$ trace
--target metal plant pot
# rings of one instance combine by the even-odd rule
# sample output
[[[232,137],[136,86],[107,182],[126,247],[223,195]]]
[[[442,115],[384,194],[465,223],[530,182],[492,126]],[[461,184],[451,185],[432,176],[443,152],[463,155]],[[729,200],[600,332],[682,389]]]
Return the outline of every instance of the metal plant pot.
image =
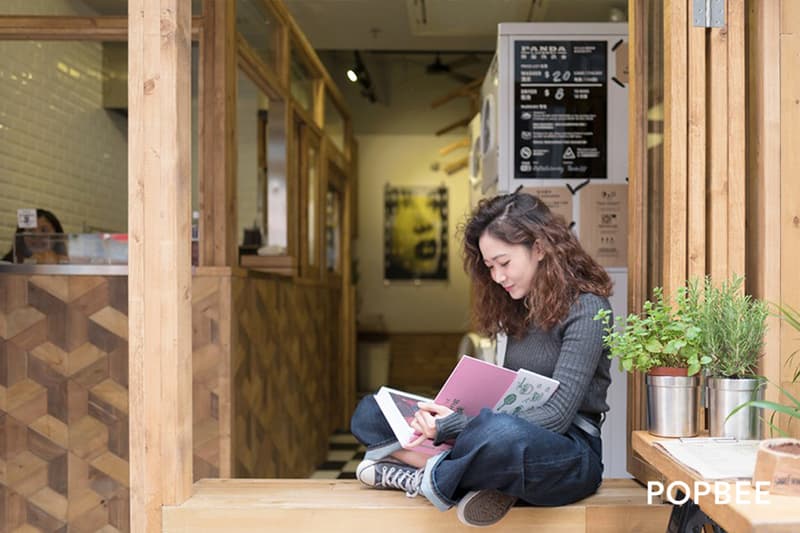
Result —
[[[719,378],[707,377],[708,413],[709,434],[715,437],[734,437],[740,440],[760,439],[762,430],[761,415],[761,408],[749,407],[738,412],[727,420],[728,415],[738,406],[755,399],[763,400],[764,382],[756,378]]]
[[[646,378],[647,392],[647,409],[648,431],[654,435],[666,437],[688,437],[695,436],[698,432],[697,425],[697,416],[699,381],[697,376],[672,376],[652,375],[648,374]]]

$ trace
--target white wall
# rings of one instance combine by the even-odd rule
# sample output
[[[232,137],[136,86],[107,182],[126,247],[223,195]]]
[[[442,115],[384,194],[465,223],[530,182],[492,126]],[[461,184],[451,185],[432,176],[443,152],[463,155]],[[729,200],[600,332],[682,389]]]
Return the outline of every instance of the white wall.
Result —
[[[341,87],[351,114],[358,147],[358,236],[355,245],[358,268],[359,321],[368,322],[380,315],[389,332],[462,332],[468,329],[470,285],[461,263],[461,244],[456,234],[458,225],[463,222],[469,207],[467,169],[448,176],[443,169],[444,164],[468,155],[467,149],[458,149],[445,156],[439,154],[439,149],[468,135],[467,128],[458,128],[442,136],[435,136],[436,131],[470,114],[470,102],[464,98],[457,98],[435,109],[431,109],[431,102],[460,87],[460,83],[444,74],[430,75],[425,72],[425,66],[434,60],[433,54],[420,55],[364,54],[364,60],[374,84],[378,101],[373,104],[359,94],[361,88],[344,80],[344,72],[353,62],[353,53],[322,53],[328,70]],[[403,185],[448,186],[448,282],[424,281],[417,285],[412,282],[383,283],[384,232],[384,186],[388,183],[394,186]],[[476,76],[483,75],[490,56],[479,56],[481,62],[463,70]],[[448,62],[459,57],[446,55],[441,60]]]
[[[362,318],[381,314],[389,332],[443,332],[464,331],[468,330],[469,304],[469,283],[461,265],[460,242],[456,237],[457,225],[463,221],[468,208],[468,183],[464,169],[449,177],[442,171],[431,171],[430,164],[442,159],[437,149],[460,136],[432,138],[428,135],[358,135],[359,151],[359,187],[358,194],[359,216],[359,235],[356,248],[360,278],[358,288],[361,299],[359,314]],[[385,285],[383,278],[383,209],[383,193],[386,182],[394,185],[438,185],[444,183],[448,189],[448,254],[448,281],[424,281],[417,285],[412,282],[395,282]]]
[[[58,15],[95,16],[97,13],[80,0],[3,0],[0,4],[0,14],[7,15]]]

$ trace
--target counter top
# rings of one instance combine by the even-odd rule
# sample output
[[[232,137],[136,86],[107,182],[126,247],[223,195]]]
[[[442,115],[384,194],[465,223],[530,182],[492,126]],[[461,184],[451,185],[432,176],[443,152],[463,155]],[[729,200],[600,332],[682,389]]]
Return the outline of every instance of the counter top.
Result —
[[[632,448],[647,462],[664,477],[665,484],[672,485],[673,494],[677,498],[676,488],[686,492],[707,516],[728,532],[751,532],[786,533],[800,531],[800,517],[797,512],[798,497],[770,494],[761,502],[755,501],[755,493],[748,479],[744,488],[731,480],[705,480],[687,466],[674,459],[664,448],[654,445],[659,440],[670,440],[662,437],[656,437],[645,431],[634,431],[631,438]],[[706,482],[709,490],[702,493],[698,488],[698,482]]]
[[[128,276],[128,265],[92,264],[0,264],[0,274],[50,275],[93,275]]]
[[[20,264],[0,263],[0,274],[41,275],[75,275],[98,276],[128,276],[128,265],[92,264]],[[232,270],[228,267],[206,267],[192,267],[192,276],[230,276]]]

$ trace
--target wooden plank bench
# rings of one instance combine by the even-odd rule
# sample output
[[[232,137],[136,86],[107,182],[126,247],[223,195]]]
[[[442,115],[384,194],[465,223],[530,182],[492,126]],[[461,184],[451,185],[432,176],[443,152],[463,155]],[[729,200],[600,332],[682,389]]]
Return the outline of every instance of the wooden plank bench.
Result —
[[[196,482],[193,496],[181,506],[163,507],[163,533],[265,531],[275,532],[288,531],[298,533],[310,531],[339,532],[429,532],[443,533],[475,530],[459,523],[454,509],[442,514],[423,497],[407,498],[399,491],[367,489],[356,481],[342,480],[267,479],[209,479]],[[647,505],[645,489],[632,479],[606,479],[598,493],[575,504],[552,508],[517,506],[496,526],[504,532],[531,531],[532,526],[541,531],[608,533],[666,531],[671,506],[661,504]]]

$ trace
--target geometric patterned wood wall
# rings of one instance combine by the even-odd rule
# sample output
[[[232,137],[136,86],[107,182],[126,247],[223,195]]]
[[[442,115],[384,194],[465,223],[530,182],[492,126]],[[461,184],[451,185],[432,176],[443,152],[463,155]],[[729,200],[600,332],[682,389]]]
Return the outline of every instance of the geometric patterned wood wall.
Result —
[[[304,284],[252,272],[246,277],[232,277],[232,295],[234,323],[232,345],[234,436],[234,476],[239,477],[307,477],[325,458],[333,418],[337,408],[333,387],[338,375],[335,363],[340,344],[340,290],[318,285]]]
[[[194,480],[212,477],[231,477],[231,415],[230,344],[230,273],[220,276],[195,275],[192,279],[192,297],[193,433],[193,466]]]
[[[35,276],[3,274],[0,278],[0,487],[0,531],[28,530],[57,531],[129,531],[127,276]],[[193,283],[194,388],[195,478],[229,474],[229,418],[220,414],[229,403],[227,341],[226,306],[228,278],[196,278]]]

